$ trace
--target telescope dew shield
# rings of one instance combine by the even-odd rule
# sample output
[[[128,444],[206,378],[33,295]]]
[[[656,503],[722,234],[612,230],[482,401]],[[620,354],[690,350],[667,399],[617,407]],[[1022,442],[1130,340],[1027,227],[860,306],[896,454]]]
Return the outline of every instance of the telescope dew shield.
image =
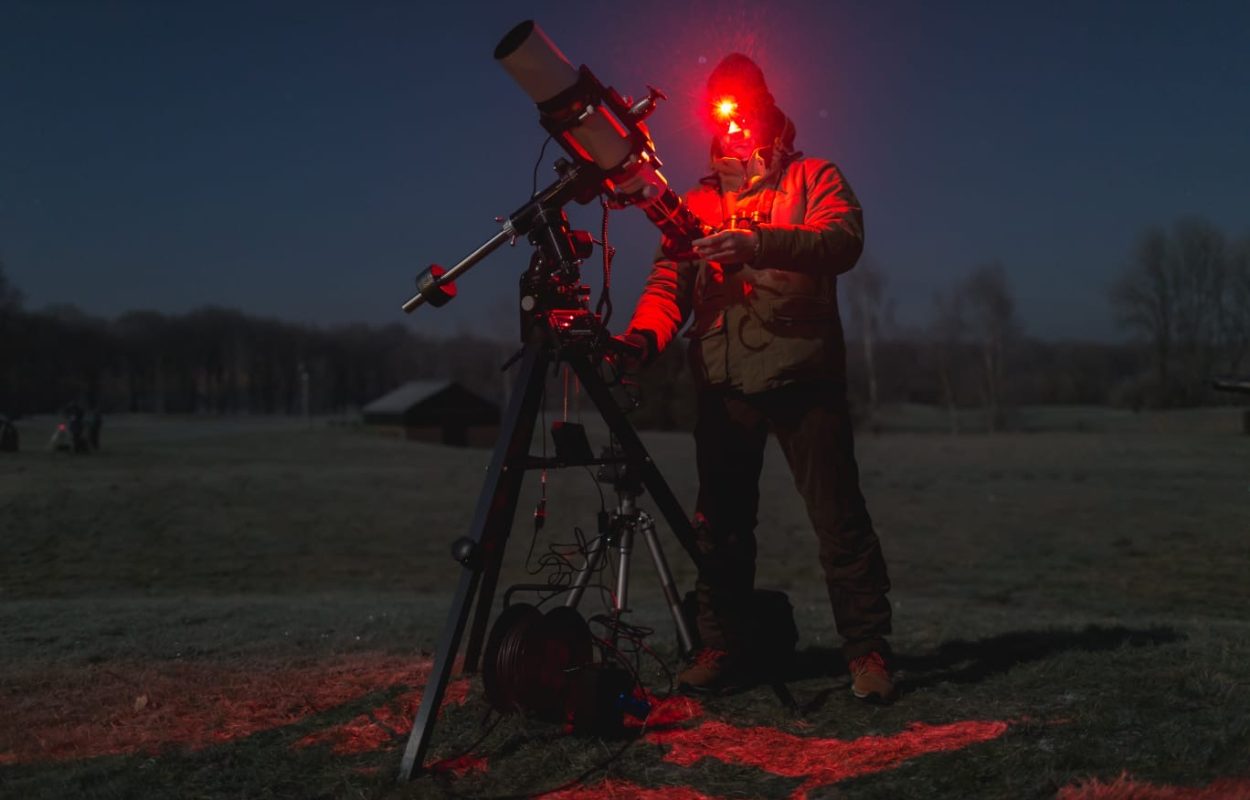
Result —
[[[607,115],[596,110],[600,98],[592,96],[587,92],[571,92],[581,83],[582,73],[576,69],[531,19],[514,27],[500,42],[494,53],[495,58],[548,117],[558,122],[564,129],[563,134],[552,133],[567,147],[573,146],[575,156],[594,163],[606,173],[620,167],[630,155],[633,148],[629,133]],[[553,99],[568,100],[559,104],[563,108],[551,108]],[[572,94],[568,99],[560,96],[566,93]]]
[[[703,225],[672,190],[658,168],[660,164],[641,119],[652,111],[660,94],[654,89],[648,98],[631,109],[615,91],[604,87],[584,65],[577,70],[532,20],[526,20],[507,32],[494,51],[495,58],[537,105],[543,125],[570,155],[582,162],[594,164],[603,174],[602,189],[617,206],[637,205],[662,232],[666,254],[674,258],[694,258],[690,242],[706,233]]]

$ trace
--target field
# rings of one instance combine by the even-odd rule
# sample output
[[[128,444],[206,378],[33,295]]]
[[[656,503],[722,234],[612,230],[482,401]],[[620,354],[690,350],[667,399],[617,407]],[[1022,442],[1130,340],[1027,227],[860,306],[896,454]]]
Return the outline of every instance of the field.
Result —
[[[460,569],[448,555],[448,543],[467,529],[489,452],[404,442],[355,427],[296,421],[109,418],[100,453],[76,457],[43,450],[52,419],[22,420],[23,453],[0,453],[0,795],[6,798],[501,797],[699,799],[868,797],[1250,798],[1250,441],[1233,409],[1151,415],[1062,408],[1030,414],[1025,433],[953,436],[925,429],[920,411],[902,432],[860,436],[864,488],[891,568],[901,700],[888,708],[855,702],[839,659],[811,533],[779,452],[771,448],[765,465],[759,584],[789,592],[801,630],[800,654],[786,681],[793,707],[767,686],[722,699],[660,701],[648,724],[621,740],[585,739],[516,715],[489,720],[478,679],[454,682],[433,740],[434,769],[407,786],[394,783],[401,751]],[[535,552],[594,527],[599,490],[582,471],[550,476],[547,523]],[[632,621],[656,628],[650,642],[672,666],[676,646],[645,551],[636,555]],[[691,503],[696,487],[690,439],[679,433],[643,436],[679,497]],[[526,482],[502,585],[523,581],[538,480]],[[662,528],[680,587],[691,587],[691,569]],[[662,671],[651,665],[645,674],[658,699],[669,687]]]

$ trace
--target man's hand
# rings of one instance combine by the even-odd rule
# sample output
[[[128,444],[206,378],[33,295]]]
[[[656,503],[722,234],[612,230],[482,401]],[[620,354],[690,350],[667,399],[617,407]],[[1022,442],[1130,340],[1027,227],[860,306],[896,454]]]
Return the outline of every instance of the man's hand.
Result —
[[[651,338],[637,331],[629,331],[612,337],[612,350],[621,363],[628,369],[636,370],[649,361],[654,354],[654,345]]]
[[[703,259],[725,265],[734,265],[746,263],[755,259],[758,254],[759,240],[759,233],[750,229],[731,229],[692,241],[696,253]]]

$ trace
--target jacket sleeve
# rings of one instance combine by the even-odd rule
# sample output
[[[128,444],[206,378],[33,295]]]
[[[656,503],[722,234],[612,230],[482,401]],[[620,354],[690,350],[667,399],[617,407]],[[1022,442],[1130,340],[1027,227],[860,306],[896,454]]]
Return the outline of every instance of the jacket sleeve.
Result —
[[[651,339],[657,355],[665,349],[688,319],[692,308],[694,278],[700,261],[675,261],[664,256],[662,249],[657,253],[653,266],[627,330],[643,334]]]
[[[764,224],[759,226],[760,245],[758,254],[752,263],[755,267],[807,272],[832,269],[834,274],[844,273],[853,267],[862,252],[864,239],[862,210],[854,193],[836,166],[827,162],[809,162],[804,165],[803,189],[806,193],[805,215],[802,224]]]

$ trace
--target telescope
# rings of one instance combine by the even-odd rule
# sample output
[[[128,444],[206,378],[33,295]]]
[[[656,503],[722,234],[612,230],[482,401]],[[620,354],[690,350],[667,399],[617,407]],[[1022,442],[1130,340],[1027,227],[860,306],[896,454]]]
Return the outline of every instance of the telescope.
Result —
[[[502,221],[501,230],[449,269],[435,263],[417,277],[417,293],[401,307],[409,313],[426,303],[440,307],[456,296],[455,279],[506,242],[535,233],[550,212],[574,201],[583,204],[601,196],[611,208],[639,207],[663,235],[662,246],[665,255],[682,261],[695,258],[691,242],[709,232],[668,184],[660,170],[662,166],[644,121],[666,95],[650,85],[646,96],[636,102],[603,85],[585,64],[576,69],[531,19],[514,26],[493,51],[496,60],[537,105],[541,125],[569,156],[556,164],[559,178]],[[579,248],[561,244],[566,256],[577,257]]]
[[[433,264],[417,278],[418,293],[402,306],[407,313],[425,303],[441,307],[456,295],[455,279],[507,241],[523,236],[534,246],[530,261],[520,280],[521,349],[504,366],[516,369],[497,440],[468,533],[451,544],[451,557],[461,566],[460,577],[401,763],[400,778],[407,781],[421,766],[463,636],[468,635],[461,669],[466,675],[481,669],[486,697],[498,712],[522,711],[586,731],[618,730],[626,713],[645,715],[632,691],[638,675],[608,660],[620,627],[612,627],[612,640],[594,640],[576,607],[615,551],[618,579],[607,621],[617,626],[628,609],[629,558],[636,538],[647,544],[683,653],[693,652],[694,639],[653,518],[636,503],[644,490],[696,567],[702,557],[685,510],[627,418],[612,388],[622,383],[618,369],[601,369],[626,345],[609,336],[604,318],[587,304],[590,288],[580,282],[580,265],[593,251],[594,240],[588,232],[571,230],[564,206],[601,198],[607,208],[639,207],[661,232],[664,252],[673,259],[695,259],[692,242],[706,234],[703,225],[666,182],[644,121],[664,96],[654,87],[637,103],[604,86],[587,67],[574,68],[533,21],[525,21],[505,34],[493,56],[537,105],[541,124],[567,155],[556,162],[557,178],[510,215],[492,237],[450,269]],[[599,537],[585,550],[585,563],[563,587],[565,604],[541,614],[534,605],[507,602],[512,591],[535,591],[532,585],[513,586],[503,594],[505,607],[486,634],[525,472],[596,467],[617,487],[618,508],[599,510]],[[575,378],[606,424],[612,446],[596,457],[582,425],[563,420],[552,425],[555,456],[529,452],[546,393],[546,375],[558,364]],[[607,295],[609,248],[601,241],[605,254],[604,309]],[[598,641],[601,660],[594,661],[592,641]],[[554,589],[550,583],[538,586],[545,595]],[[534,520],[545,519],[545,501]]]

